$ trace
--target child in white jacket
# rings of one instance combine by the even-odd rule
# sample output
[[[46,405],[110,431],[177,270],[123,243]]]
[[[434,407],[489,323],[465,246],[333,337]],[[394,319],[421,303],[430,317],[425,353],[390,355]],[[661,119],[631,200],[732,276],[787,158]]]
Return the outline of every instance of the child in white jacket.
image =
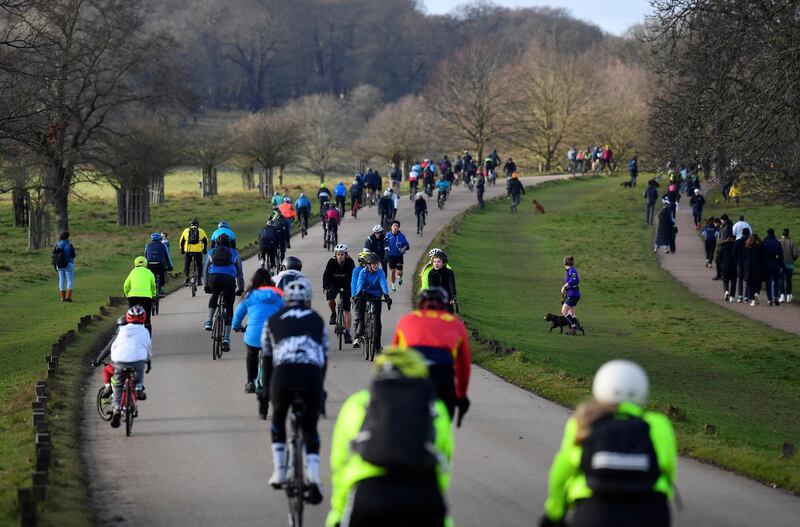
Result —
[[[111,346],[110,357],[115,369],[113,388],[113,414],[111,426],[115,428],[120,427],[120,402],[125,380],[122,376],[122,371],[127,368],[134,369],[137,377],[136,396],[139,401],[147,398],[144,392],[143,381],[146,365],[149,372],[152,353],[152,346],[150,334],[144,324],[146,320],[146,314],[142,306],[134,305],[128,311],[126,315],[127,324],[119,326],[117,335]]]

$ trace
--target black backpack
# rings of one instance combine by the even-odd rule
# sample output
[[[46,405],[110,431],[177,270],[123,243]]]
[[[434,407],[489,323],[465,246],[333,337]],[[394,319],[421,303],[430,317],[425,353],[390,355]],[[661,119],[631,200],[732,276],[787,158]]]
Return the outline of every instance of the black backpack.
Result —
[[[264,253],[276,249],[278,245],[278,233],[276,228],[270,227],[265,227],[261,229],[259,240],[259,247],[261,252]]]
[[[68,267],[69,261],[68,255],[64,249],[57,244],[52,251],[51,262],[53,266],[59,269],[63,269]]]
[[[199,232],[199,228],[195,227],[190,227],[187,239],[188,244],[191,245],[200,244]]]
[[[217,246],[214,250],[212,257],[212,264],[217,267],[222,267],[231,265],[233,262],[233,256],[232,252],[228,247],[222,246]]]
[[[373,381],[370,390],[370,400],[360,432],[352,444],[353,449],[367,462],[382,467],[395,474],[415,474],[426,473],[434,470],[437,460],[434,450],[435,432],[433,421],[434,417],[435,391],[432,383],[427,379],[413,379],[399,377],[390,379],[380,379]]]
[[[628,499],[639,498],[654,493],[653,487],[661,473],[649,434],[649,426],[643,419],[636,417],[617,419],[609,415],[597,420],[592,426],[590,435],[582,444],[581,468],[586,476],[586,482],[596,496],[617,499]]]

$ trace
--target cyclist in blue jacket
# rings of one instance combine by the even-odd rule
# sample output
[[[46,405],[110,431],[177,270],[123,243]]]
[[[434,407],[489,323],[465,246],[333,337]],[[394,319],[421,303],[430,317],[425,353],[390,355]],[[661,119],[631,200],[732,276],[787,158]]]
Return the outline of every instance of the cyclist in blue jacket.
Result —
[[[261,335],[264,324],[269,317],[284,306],[283,291],[273,286],[272,277],[267,269],[258,268],[251,278],[251,282],[235,311],[232,322],[232,330],[237,331],[242,330],[243,322],[246,316],[247,322],[244,337],[244,342],[247,352],[246,360],[247,376],[247,382],[245,386],[245,393],[255,393],[255,381],[258,371],[258,358],[261,347]],[[270,377],[264,376],[267,381]],[[268,393],[268,383],[266,393]]]
[[[208,318],[204,326],[205,331],[211,331],[213,318],[219,296],[222,295],[225,311],[224,328],[222,346],[223,351],[230,351],[230,337],[231,325],[234,311],[233,306],[236,294],[241,295],[244,289],[244,283],[241,258],[236,250],[231,247],[231,242],[226,234],[221,234],[217,239],[216,247],[209,251],[204,273],[205,277],[205,292],[212,295],[208,305]]]
[[[230,240],[232,249],[236,249],[236,238],[235,233],[231,230],[228,222],[223,220],[218,223],[218,228],[212,233],[211,238],[211,248],[215,247],[217,238],[221,235],[224,234],[228,236]]]
[[[388,256],[388,267],[390,271],[390,280],[392,292],[397,290],[396,285],[402,285],[404,263],[403,258],[404,253],[410,249],[410,245],[404,234],[400,230],[400,221],[394,220],[391,225],[390,231],[386,237],[385,245]]]
[[[147,267],[157,277],[159,286],[159,295],[163,296],[165,291],[164,286],[166,279],[166,272],[172,271],[171,260],[167,246],[161,243],[162,239],[161,233],[156,232],[151,234],[151,241],[144,247],[144,255],[147,261]]]
[[[305,218],[305,225],[308,225],[309,216],[311,212],[311,201],[306,197],[304,193],[301,193],[296,201],[295,200],[294,207],[295,211],[299,224],[302,225],[301,218]]]
[[[336,207],[340,207],[342,215],[343,216],[346,209],[345,206],[346,199],[347,189],[343,181],[340,179],[334,189],[334,192]]]
[[[380,301],[381,295],[387,302],[387,304],[390,308],[392,300],[389,296],[385,273],[381,267],[381,260],[373,253],[371,252],[365,255],[365,267],[358,275],[355,288],[353,291],[353,296],[359,299],[358,306],[359,312],[359,320],[364,321],[364,312],[367,302],[375,302],[375,310],[377,337],[375,341],[375,352],[377,353],[381,350],[380,339],[382,331],[381,316],[382,304]],[[363,334],[363,327],[360,328]]]

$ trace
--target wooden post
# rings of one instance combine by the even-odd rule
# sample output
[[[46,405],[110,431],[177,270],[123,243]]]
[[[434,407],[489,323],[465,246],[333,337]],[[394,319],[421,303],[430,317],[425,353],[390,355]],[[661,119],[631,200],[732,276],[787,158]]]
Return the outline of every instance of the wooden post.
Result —
[[[33,498],[33,494],[32,489],[20,488],[18,491],[18,501],[20,512],[20,525],[23,527],[35,527],[37,523],[36,512],[36,504]]]

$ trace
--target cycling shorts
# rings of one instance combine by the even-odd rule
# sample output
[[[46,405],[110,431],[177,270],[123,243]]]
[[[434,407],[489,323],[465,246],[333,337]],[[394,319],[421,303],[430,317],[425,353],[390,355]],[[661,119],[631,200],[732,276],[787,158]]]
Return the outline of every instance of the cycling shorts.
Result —
[[[402,255],[398,256],[388,256],[388,265],[389,269],[403,270],[404,262],[403,256]]]
[[[347,312],[351,311],[351,293],[349,288],[345,288],[344,292],[341,293],[337,290],[328,290],[326,293],[326,299],[330,301],[330,300],[334,300],[341,294],[342,296],[342,302],[343,310]]]

